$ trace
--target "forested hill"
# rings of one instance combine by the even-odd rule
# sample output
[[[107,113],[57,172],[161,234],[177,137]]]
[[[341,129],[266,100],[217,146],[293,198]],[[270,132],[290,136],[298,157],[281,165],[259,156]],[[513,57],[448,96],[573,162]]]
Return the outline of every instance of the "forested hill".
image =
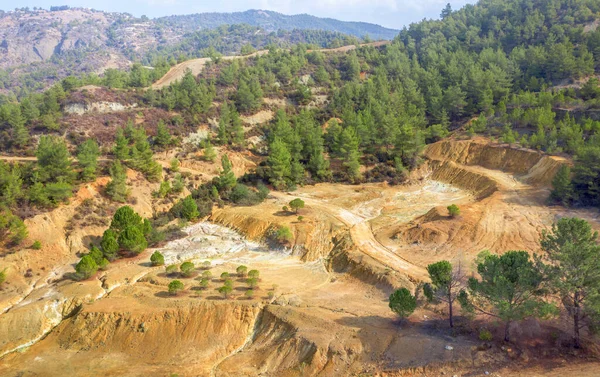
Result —
[[[554,198],[566,205],[600,205],[600,82],[597,78],[600,71],[600,3],[596,0],[485,0],[457,11],[445,10],[441,21],[422,21],[401,32],[391,44],[324,53],[299,44],[289,49],[271,48],[268,53],[243,59],[223,59],[216,51],[219,44],[209,46],[211,60],[196,77],[189,70],[180,81],[158,90],[145,90],[171,68],[167,61],[150,68],[135,63],[129,71],[113,69],[100,76],[68,77],[44,93],[33,93],[18,100],[7,97],[0,102],[0,149],[18,155],[40,155],[41,136],[53,135],[46,148],[76,151],[85,138],[102,142],[99,150],[144,173],[151,180],[161,180],[163,171],[151,153],[180,145],[201,124],[218,123],[205,140],[192,146],[210,155],[212,146],[252,154],[260,163],[245,179],[248,184],[266,183],[279,190],[319,182],[376,182],[403,183],[422,161],[420,152],[425,144],[446,138],[451,130],[464,139],[478,134],[503,143],[574,157],[574,171],[562,170],[555,183]],[[13,209],[59,205],[70,193],[77,174],[39,174],[44,168],[39,162],[37,166],[0,165],[0,205]],[[69,104],[106,101],[119,102],[131,109],[114,114],[89,113],[79,117],[64,111]],[[245,127],[241,118],[270,112],[273,119]],[[178,47],[177,52],[190,51],[200,46],[200,39]],[[82,88],[90,85],[102,87],[95,91]]]
[[[203,56],[210,45],[223,54],[239,54],[242,46],[262,48],[268,45],[287,47],[299,43],[309,43],[319,47],[338,47],[344,44],[354,44],[358,39],[352,35],[369,35],[373,38],[380,38],[383,33],[389,40],[398,33],[374,25],[349,23],[333,20],[326,20],[304,15],[298,17],[273,14],[270,19],[280,21],[269,23],[263,23],[264,14],[260,12],[246,12],[242,18],[239,14],[202,15],[174,17],[159,19],[138,18],[122,13],[112,13],[82,8],[55,7],[51,10],[24,8],[8,12],[0,11],[0,91],[21,96],[27,91],[44,89],[49,85],[69,75],[101,74],[108,68],[126,69],[134,62],[155,66],[158,60],[176,59],[180,60]]]
[[[272,11],[258,10],[249,10],[244,12],[224,13],[206,13],[182,16],[172,16],[157,19],[157,22],[171,26],[181,26],[189,29],[208,28],[214,28],[222,25],[241,24],[247,24],[260,27],[271,31],[301,29],[307,29],[331,31],[343,33],[361,38],[368,35],[371,39],[393,39],[400,31],[382,27],[378,25],[362,22],[348,22],[327,18],[320,18],[306,14],[294,15],[286,15]]]

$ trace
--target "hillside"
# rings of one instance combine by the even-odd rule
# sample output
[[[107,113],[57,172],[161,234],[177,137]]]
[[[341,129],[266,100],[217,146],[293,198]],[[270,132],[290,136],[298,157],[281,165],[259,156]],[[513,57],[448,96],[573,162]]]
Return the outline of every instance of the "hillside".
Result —
[[[0,375],[87,376],[334,376],[596,376],[600,363],[600,213],[600,3],[596,0],[483,0],[453,12],[447,7],[440,20],[423,20],[400,32],[393,40],[362,43],[334,31],[268,31],[252,25],[221,26],[192,32],[161,47],[135,47],[121,37],[136,38],[135,29],[156,21],[124,19],[109,26],[110,47],[141,60],[124,69],[107,69],[103,75],[74,75],[46,89],[0,100],[0,334]],[[349,45],[320,49],[317,42]],[[179,27],[194,27],[194,15]],[[182,30],[163,26],[177,36]]]
[[[373,38],[391,39],[397,32],[369,24],[344,22],[308,16],[288,16],[258,11],[230,14],[203,14],[171,17],[151,20],[146,18],[139,19],[127,14],[105,12],[81,8],[71,8],[51,11],[41,10],[20,10],[0,13],[0,89],[5,93],[13,92],[20,95],[27,90],[39,90],[60,79],[70,75],[101,74],[108,68],[126,69],[135,60],[147,65],[155,65],[157,60],[178,59],[184,56],[193,57],[203,57],[207,48],[212,46],[224,55],[239,53],[242,46],[247,45],[260,49],[268,45],[289,46],[299,43],[309,43],[321,47],[337,47],[354,42],[348,36],[364,36],[368,34]],[[276,22],[265,22],[265,15],[271,15]]]

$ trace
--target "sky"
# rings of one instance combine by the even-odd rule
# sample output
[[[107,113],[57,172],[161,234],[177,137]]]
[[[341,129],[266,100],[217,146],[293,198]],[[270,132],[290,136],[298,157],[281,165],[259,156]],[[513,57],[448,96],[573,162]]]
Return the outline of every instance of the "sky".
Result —
[[[74,7],[83,7],[106,11],[125,12],[138,16],[145,15],[152,18],[170,15],[176,15],[209,12],[225,12],[244,11],[250,9],[259,9],[275,11],[286,14],[294,14],[305,13],[321,17],[328,17],[346,21],[360,21],[378,24],[386,27],[399,29],[413,22],[417,22],[425,18],[438,18],[442,9],[449,2],[455,10],[460,8],[469,2],[474,4],[475,0],[17,0],[0,0],[0,10],[11,10],[17,7],[41,7],[47,9],[53,5],[68,5]]]

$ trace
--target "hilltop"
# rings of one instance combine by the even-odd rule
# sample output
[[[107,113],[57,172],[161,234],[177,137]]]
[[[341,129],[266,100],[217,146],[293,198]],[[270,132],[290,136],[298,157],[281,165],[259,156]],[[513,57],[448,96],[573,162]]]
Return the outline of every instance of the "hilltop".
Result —
[[[210,45],[223,54],[239,53],[242,46],[249,45],[255,48],[263,48],[272,43],[282,47],[300,43],[310,43],[320,47],[336,47],[352,43],[358,38],[368,35],[372,38],[391,39],[398,33],[394,30],[386,29],[372,24],[347,22],[304,15],[288,16],[273,12],[259,11],[250,11],[239,13],[202,14],[166,17],[157,19],[137,18],[125,13],[113,13],[83,8],[60,7],[52,11],[38,9],[32,10],[0,11],[0,86],[5,93],[12,92],[20,96],[26,89],[39,90],[58,80],[70,75],[101,74],[108,68],[127,69],[135,60],[147,65],[153,65],[157,59],[180,59],[184,56],[200,58],[206,56],[204,52]]]

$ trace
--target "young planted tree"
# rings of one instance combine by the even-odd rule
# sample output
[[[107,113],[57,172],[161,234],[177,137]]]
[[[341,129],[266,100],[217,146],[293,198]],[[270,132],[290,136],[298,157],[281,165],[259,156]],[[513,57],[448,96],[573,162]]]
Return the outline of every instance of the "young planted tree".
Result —
[[[479,262],[476,270],[482,279],[473,277],[468,280],[468,293],[464,289],[459,296],[459,301],[465,310],[472,311],[476,310],[484,314],[500,319],[505,323],[504,340],[510,342],[510,326],[513,321],[520,321],[529,317],[544,318],[548,317],[556,313],[556,308],[543,300],[544,291],[544,277],[541,270],[536,267],[526,251],[510,251],[500,256],[484,252],[478,257]]]
[[[251,289],[253,289],[257,287],[258,283],[258,278],[253,277],[255,278],[248,277],[250,278],[246,279],[246,282]]]
[[[233,289],[231,286],[225,285],[218,289],[218,292],[222,294],[225,299],[227,299],[233,290]]]
[[[458,296],[459,292],[464,288],[465,278],[464,272],[460,263],[456,266],[452,266],[451,262],[446,261],[442,261],[428,265],[427,270],[432,283],[424,285],[424,292],[429,301],[438,300],[448,304],[449,317],[449,323],[450,327],[454,327],[453,318],[453,305]]]
[[[405,319],[413,313],[416,308],[417,304],[415,296],[411,294],[409,290],[405,288],[401,288],[392,293],[389,298],[389,306],[392,311],[398,315],[401,319]]]
[[[113,148],[113,153],[115,157],[118,161],[123,161],[129,159],[130,157],[129,139],[126,137],[122,128],[118,128],[116,136],[115,144]]]
[[[174,280],[170,282],[168,286],[168,290],[171,295],[176,295],[185,288],[182,282],[178,280]]]
[[[89,255],[84,255],[75,267],[76,273],[80,279],[87,279],[97,272],[98,266],[93,257]]]
[[[248,272],[248,277],[251,278],[259,279],[260,273],[258,270],[254,269]]]
[[[297,198],[289,202],[289,204],[290,208],[295,211],[296,215],[298,213],[299,209],[304,208],[305,204],[305,202],[299,198]]]
[[[151,256],[150,260],[153,266],[160,266],[164,265],[164,257],[159,251],[155,251]]]
[[[447,209],[449,214],[451,218],[454,218],[460,215],[460,210],[458,206],[454,204],[453,204],[447,207]]]
[[[236,268],[236,271],[239,277],[245,277],[247,273],[248,268],[246,267],[247,266],[241,265]]]
[[[189,262],[185,262],[180,266],[181,274],[185,277],[190,277],[193,273],[195,267],[193,263],[188,261]]]
[[[563,218],[553,225],[551,232],[543,232],[541,243],[542,249],[547,253],[545,259],[549,262],[548,273],[552,280],[553,285],[556,289],[565,308],[573,320],[573,344],[575,348],[581,348],[581,340],[580,331],[587,325],[586,320],[597,316],[600,312],[600,298],[598,294],[600,290],[600,246],[598,242],[598,232],[593,232],[589,223],[582,219],[574,218]]]

